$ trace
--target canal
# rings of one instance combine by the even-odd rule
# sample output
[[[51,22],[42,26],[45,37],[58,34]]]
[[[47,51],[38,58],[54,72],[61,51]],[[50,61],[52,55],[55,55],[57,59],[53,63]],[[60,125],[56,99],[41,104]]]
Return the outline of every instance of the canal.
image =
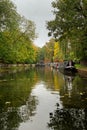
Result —
[[[49,67],[43,68],[45,67],[40,67],[42,68],[34,68],[20,72],[16,73],[5,73],[1,75],[0,76],[0,130],[87,130],[87,79],[83,77],[82,77],[77,74],[73,76],[74,75],[65,75],[56,70]]]

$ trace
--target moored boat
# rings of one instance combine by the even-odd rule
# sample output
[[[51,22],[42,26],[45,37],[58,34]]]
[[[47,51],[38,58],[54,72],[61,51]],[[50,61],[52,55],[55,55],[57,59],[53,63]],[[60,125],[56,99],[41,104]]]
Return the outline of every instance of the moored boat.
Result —
[[[73,73],[77,72],[77,70],[74,65],[74,63],[71,59],[70,61],[64,61],[62,67],[60,67],[60,71],[61,70],[64,72]]]

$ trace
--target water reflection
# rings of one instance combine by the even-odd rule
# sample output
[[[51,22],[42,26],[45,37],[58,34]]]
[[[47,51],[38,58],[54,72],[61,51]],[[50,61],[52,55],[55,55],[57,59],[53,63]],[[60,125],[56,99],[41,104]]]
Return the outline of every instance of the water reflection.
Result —
[[[12,130],[12,129],[16,130],[19,126],[21,122],[25,122],[25,121],[30,119],[30,116],[34,116],[36,107],[36,101],[34,97],[29,97],[28,101],[26,101],[25,105],[23,105],[20,107],[14,107],[10,105],[5,104],[7,105],[3,108],[1,109],[0,110],[0,130]]]
[[[87,79],[81,78],[78,74],[73,76],[74,75],[65,75],[54,69],[41,67],[42,68],[35,68],[18,73],[13,73],[5,74],[0,76],[0,130],[46,130],[50,129],[59,130],[74,130],[72,129],[79,130],[85,130],[87,129],[86,125],[87,121],[86,116],[87,118],[87,110],[86,112],[87,106]]]
[[[26,71],[26,73],[24,72],[13,74],[7,74],[1,77],[0,78],[0,109],[0,130],[12,130],[12,129],[16,130],[19,126],[21,122],[25,122],[25,121],[30,119],[30,116],[34,116],[35,114],[36,104],[37,106],[38,102],[35,96],[31,95],[31,90],[34,85],[36,81],[36,79],[33,79],[35,72],[34,74],[34,70],[30,70],[32,71]]]
[[[61,109],[57,107],[55,111],[54,109],[54,112],[49,114],[50,122],[49,120],[48,127],[54,130],[87,130],[87,124],[86,126],[87,122],[87,110],[85,109],[71,108],[65,108]]]
[[[56,103],[56,109],[52,112],[49,113],[49,117],[50,119],[48,123],[48,128],[50,128],[54,130],[87,130],[87,124],[86,126],[87,122],[87,79],[83,78],[81,78],[78,74],[76,75],[63,75],[65,84],[64,85],[64,86],[60,88],[60,99],[62,103],[63,107],[61,108],[59,108],[59,103]]]
[[[87,80],[83,78],[83,79],[78,75],[75,76],[71,75],[72,76],[68,75],[64,75],[65,85],[60,89],[60,93],[61,101],[63,102],[63,106],[68,107],[74,107],[83,108],[87,108],[87,102],[86,104],[87,100]]]

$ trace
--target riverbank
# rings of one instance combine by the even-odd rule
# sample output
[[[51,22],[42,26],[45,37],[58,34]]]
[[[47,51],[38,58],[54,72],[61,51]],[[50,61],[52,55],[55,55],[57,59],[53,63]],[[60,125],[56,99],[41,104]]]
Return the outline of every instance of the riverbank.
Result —
[[[87,77],[87,67],[86,66],[76,65],[76,68],[80,76],[85,77]]]
[[[20,71],[29,69],[30,67],[34,67],[36,65],[34,64],[0,64],[0,74],[6,73],[10,72],[8,73],[13,73],[20,72]]]

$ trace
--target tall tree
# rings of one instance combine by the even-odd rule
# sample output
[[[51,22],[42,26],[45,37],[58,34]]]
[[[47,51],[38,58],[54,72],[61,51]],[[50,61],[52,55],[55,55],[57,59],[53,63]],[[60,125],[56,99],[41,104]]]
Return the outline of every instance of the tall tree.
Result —
[[[54,61],[59,62],[57,61],[62,61],[63,59],[63,57],[62,50],[61,50],[59,42],[55,42],[54,45],[54,58],[53,56],[54,60]]]
[[[53,62],[54,50],[54,43],[55,41],[52,37],[49,41],[49,42],[46,43],[44,47],[45,47],[45,55],[44,55],[46,63],[48,61],[49,62]]]
[[[67,44],[70,39],[71,45],[72,48],[73,46],[73,51],[77,51],[76,52],[79,50],[77,58],[79,57],[81,59],[87,60],[87,37],[86,39],[87,35],[87,0],[71,0],[73,1],[67,0],[56,0],[52,2],[52,6],[54,9],[53,13],[55,16],[54,20],[50,21],[47,23],[47,27],[49,31],[49,36],[52,35],[56,38],[61,40],[61,41],[65,39],[66,43]]]
[[[17,13],[15,5],[9,0],[0,0],[0,32],[4,30],[10,30],[10,31],[17,28],[19,25],[20,15]]]
[[[9,0],[1,0],[0,3],[0,58],[1,62],[8,63],[31,63],[35,62],[35,50],[33,46],[33,41],[35,37],[36,39],[35,26],[34,22],[31,21],[26,19],[27,18],[22,17],[17,13],[15,5]]]

